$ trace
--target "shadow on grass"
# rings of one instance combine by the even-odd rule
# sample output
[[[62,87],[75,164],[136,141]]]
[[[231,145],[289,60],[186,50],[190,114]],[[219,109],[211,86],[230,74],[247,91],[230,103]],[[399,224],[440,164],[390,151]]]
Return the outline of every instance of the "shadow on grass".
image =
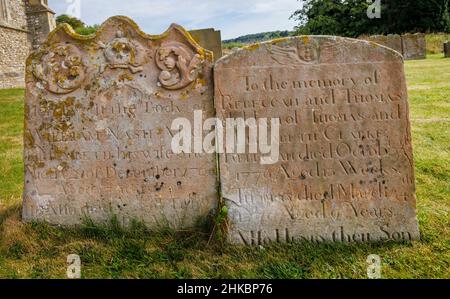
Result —
[[[280,244],[276,243],[262,247],[243,247],[227,245],[225,247],[224,254],[230,256],[234,261],[245,260],[256,261],[258,264],[252,273],[257,275],[257,278],[272,279],[287,279],[316,278],[317,272],[327,275],[332,278],[365,277],[367,266],[366,260],[369,255],[377,254],[386,258],[386,253],[398,249],[412,247],[412,243],[406,242],[397,243],[392,241],[368,243],[315,243],[305,242],[286,243]],[[386,259],[385,263],[390,263]]]
[[[7,219],[21,214],[22,209],[20,205],[12,205],[14,206],[9,206],[5,208],[1,208],[1,205],[0,208],[0,232],[2,231],[4,223]]]
[[[211,242],[208,246],[209,234],[208,230],[196,229],[185,231],[177,231],[169,228],[151,230],[142,222],[134,221],[126,228],[120,224],[116,217],[112,217],[108,222],[100,223],[87,219],[78,227],[59,227],[43,222],[33,222],[24,224],[20,230],[23,237],[16,242],[8,242],[5,258],[16,260],[24,258],[31,261],[37,260],[36,264],[49,263],[58,260],[63,261],[68,254],[79,254],[88,277],[123,278],[239,278],[313,278],[320,272],[334,278],[363,277],[367,266],[365,261],[369,254],[378,254],[384,257],[384,262],[389,263],[387,252],[412,246],[410,243],[398,243],[388,242],[347,244],[339,243],[312,243],[304,242],[247,247]],[[12,218],[11,226],[20,219],[20,206],[13,206],[0,211],[0,230],[4,229],[4,225],[11,225],[5,220]],[[37,277],[45,277],[49,275],[43,267],[43,273],[33,273]]]

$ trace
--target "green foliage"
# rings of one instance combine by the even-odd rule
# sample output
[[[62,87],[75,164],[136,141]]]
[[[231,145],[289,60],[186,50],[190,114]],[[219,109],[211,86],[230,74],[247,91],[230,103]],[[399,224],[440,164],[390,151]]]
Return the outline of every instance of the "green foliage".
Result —
[[[218,241],[224,241],[225,236],[224,235],[226,232],[226,225],[228,213],[228,209],[225,205],[223,206],[222,206],[217,215],[215,219],[215,236]]]
[[[74,17],[64,14],[63,14],[56,17],[56,23],[59,24],[67,23],[68,24],[75,30],[79,29],[77,28],[81,28],[85,27],[85,23],[78,19]]]
[[[89,26],[77,28],[75,31],[79,34],[82,35],[89,35],[94,33],[98,30],[99,26],[100,25],[92,25],[94,26]]]
[[[235,47],[239,47],[243,45],[243,44],[247,44],[259,42],[274,39],[286,37],[290,36],[294,32],[288,31],[274,31],[272,32],[266,32],[246,35],[233,39],[226,40],[223,42],[226,48],[231,49]]]
[[[223,48],[226,49],[231,50],[235,48],[240,48],[245,46],[246,45],[240,42],[223,42],[222,45]]]
[[[381,34],[415,32],[450,32],[450,10],[448,0],[403,0],[389,1],[385,0],[381,1],[381,18],[376,18],[370,19],[367,15],[368,6],[372,5],[365,0],[301,0],[303,7],[292,14],[291,18],[297,20],[299,24],[296,28],[296,34],[326,34],[355,37],[365,34]]]
[[[89,35],[94,33],[98,30],[99,26],[99,25],[88,26],[87,27],[85,23],[78,19],[74,17],[63,14],[64,15],[59,15],[56,19],[56,23],[59,24],[66,23],[70,25],[74,30],[76,32],[81,35]]]
[[[443,45],[445,42],[450,40],[450,33],[446,34],[445,33],[442,33],[438,34],[427,34],[426,36],[427,54],[434,54],[443,53]]]

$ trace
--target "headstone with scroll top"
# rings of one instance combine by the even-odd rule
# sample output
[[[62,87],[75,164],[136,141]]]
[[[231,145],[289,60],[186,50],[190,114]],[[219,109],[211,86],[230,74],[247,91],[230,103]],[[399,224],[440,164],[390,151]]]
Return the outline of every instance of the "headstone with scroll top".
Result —
[[[171,147],[172,134],[171,125],[174,118],[183,117],[192,121],[194,110],[203,110],[204,118],[213,116],[212,53],[200,47],[182,27],[173,24],[162,36],[150,36],[140,31],[135,23],[126,17],[113,17],[105,22],[94,37],[77,36],[68,25],[61,25],[51,33],[47,41],[38,52],[33,53],[27,61],[25,116],[25,185],[23,207],[23,220],[44,220],[53,224],[70,225],[79,224],[87,218],[97,221],[106,221],[115,215],[124,226],[135,220],[141,220],[151,228],[168,227],[177,229],[191,227],[204,220],[216,206],[216,164],[214,155],[192,154],[173,154]]]

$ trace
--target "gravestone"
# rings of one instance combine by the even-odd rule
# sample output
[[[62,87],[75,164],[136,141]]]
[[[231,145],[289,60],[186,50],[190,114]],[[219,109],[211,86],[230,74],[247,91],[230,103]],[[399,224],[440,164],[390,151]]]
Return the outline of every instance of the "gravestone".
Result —
[[[216,61],[222,57],[223,55],[222,49],[221,32],[220,30],[216,30],[213,28],[209,28],[207,29],[191,30],[189,32],[199,45],[203,46],[202,47],[211,51],[214,53],[214,61]]]
[[[416,33],[414,34],[406,34],[402,35],[403,55],[405,60],[409,60],[424,59],[426,58],[426,43],[425,34],[421,33]]]
[[[387,35],[378,35],[370,36],[364,39],[371,41],[390,48],[393,49],[401,54],[402,54],[402,40],[400,35],[394,34],[391,34]]]
[[[446,41],[448,42],[444,43],[444,57],[449,58],[450,58],[450,41]]]
[[[39,51],[32,54],[27,61],[24,141],[25,181],[23,216],[24,221],[45,220],[53,224],[76,225],[89,218],[95,221],[106,221],[115,216],[125,227],[135,220],[141,220],[151,228],[168,227],[179,229],[194,226],[205,219],[216,206],[216,163],[214,155],[194,154],[173,154],[171,147],[173,131],[171,127],[173,119],[181,117],[193,121],[193,110],[202,109],[205,118],[213,115],[212,53],[200,47],[182,27],[173,24],[164,34],[157,36],[145,35],[130,18],[112,17],[103,24],[94,37],[79,36],[67,25],[58,26]]]
[[[241,118],[245,120],[267,118],[266,122],[278,119],[280,126],[278,138],[268,129],[272,142],[279,143],[279,158],[263,162],[261,143],[257,153],[220,154],[220,173],[223,202],[228,208],[228,241],[235,244],[258,245],[274,242],[310,241],[363,242],[386,240],[413,240],[419,238],[416,210],[415,187],[407,91],[402,57],[395,51],[366,41],[336,37],[302,36],[253,45],[224,57],[216,63],[214,74],[217,117],[222,120]],[[245,137],[248,145],[251,135]]]

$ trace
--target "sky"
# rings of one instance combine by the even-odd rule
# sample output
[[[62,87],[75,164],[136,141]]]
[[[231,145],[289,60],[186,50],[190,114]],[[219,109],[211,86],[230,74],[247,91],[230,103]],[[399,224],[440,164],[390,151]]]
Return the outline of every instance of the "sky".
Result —
[[[100,24],[105,21],[108,17],[116,15],[125,15],[130,17],[139,24],[142,30],[149,34],[158,34],[164,32],[172,22],[183,26],[189,30],[207,28],[214,28],[222,31],[222,39],[226,40],[247,34],[279,30],[292,30],[297,23],[293,20],[289,20],[290,15],[302,5],[296,0],[48,0],[49,6],[58,14],[66,14],[78,16],[84,22],[89,25]]]

